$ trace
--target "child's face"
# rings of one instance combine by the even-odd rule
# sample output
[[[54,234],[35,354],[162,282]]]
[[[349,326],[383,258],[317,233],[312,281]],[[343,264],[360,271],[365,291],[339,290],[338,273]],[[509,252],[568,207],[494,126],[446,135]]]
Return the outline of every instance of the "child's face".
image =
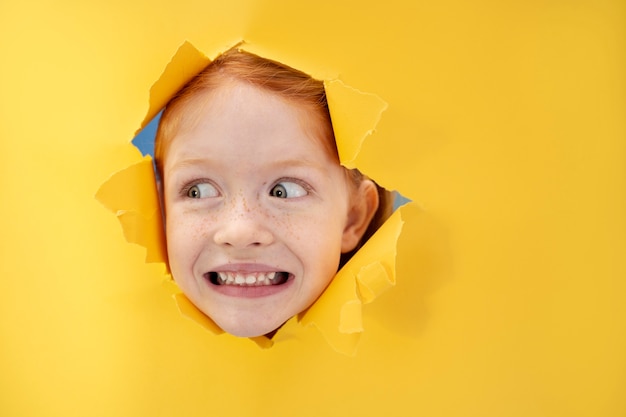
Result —
[[[225,84],[196,101],[200,113],[197,120],[184,120],[166,152],[163,165],[167,244],[171,271],[177,283],[194,304],[226,331],[237,336],[256,336],[266,334],[281,326],[285,321],[309,307],[320,295],[336,273],[341,253],[352,249],[347,233],[352,189],[341,166],[322,147],[318,119],[310,115],[306,107],[250,85],[234,81]]]

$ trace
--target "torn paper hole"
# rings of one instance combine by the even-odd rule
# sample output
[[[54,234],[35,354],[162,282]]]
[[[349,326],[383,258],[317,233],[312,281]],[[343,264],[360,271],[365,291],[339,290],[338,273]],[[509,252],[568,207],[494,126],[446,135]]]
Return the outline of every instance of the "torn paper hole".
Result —
[[[317,327],[334,348],[344,353],[354,354],[360,335],[367,326],[362,322],[361,309],[362,304],[371,302],[395,283],[395,250],[402,223],[399,213],[395,213],[353,257],[337,274],[325,291],[311,307],[298,315],[301,325]],[[147,260],[167,262],[159,201],[151,158],[147,156],[145,160],[114,175],[98,192],[97,198],[117,214],[128,240],[147,247]],[[341,163],[348,168],[358,168],[355,161],[365,140],[371,137],[383,111],[387,108],[387,104],[375,95],[361,92],[345,85],[340,80],[326,80],[324,84]],[[142,129],[133,142],[145,154],[150,155],[154,145],[148,137],[154,132],[163,107],[180,88],[209,62],[205,55],[197,51],[188,43],[184,43],[179,49],[159,80],[151,90],[150,107]],[[199,323],[213,334],[224,333],[213,321],[201,312],[182,294],[177,293],[176,297],[181,313]],[[271,339],[253,338],[260,346],[271,347]],[[245,42],[238,46],[245,51]]]

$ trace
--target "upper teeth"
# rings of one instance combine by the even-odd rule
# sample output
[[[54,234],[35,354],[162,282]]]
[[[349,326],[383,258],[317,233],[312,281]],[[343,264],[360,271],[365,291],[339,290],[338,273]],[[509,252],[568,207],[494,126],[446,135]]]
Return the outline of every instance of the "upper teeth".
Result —
[[[258,272],[245,274],[232,272],[217,272],[217,280],[219,284],[226,285],[254,286],[271,285],[273,284],[272,280],[274,280],[276,276],[276,272],[267,272],[269,273]]]

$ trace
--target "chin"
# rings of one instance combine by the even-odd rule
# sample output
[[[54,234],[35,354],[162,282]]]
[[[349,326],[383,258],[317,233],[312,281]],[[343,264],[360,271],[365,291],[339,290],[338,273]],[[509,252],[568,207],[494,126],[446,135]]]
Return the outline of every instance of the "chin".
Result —
[[[237,337],[250,337],[267,336],[271,337],[282,325],[286,320],[282,321],[278,324],[274,323],[269,324],[267,323],[259,323],[255,324],[245,323],[246,324],[238,323],[221,323],[215,319],[214,321],[219,327],[226,332]]]

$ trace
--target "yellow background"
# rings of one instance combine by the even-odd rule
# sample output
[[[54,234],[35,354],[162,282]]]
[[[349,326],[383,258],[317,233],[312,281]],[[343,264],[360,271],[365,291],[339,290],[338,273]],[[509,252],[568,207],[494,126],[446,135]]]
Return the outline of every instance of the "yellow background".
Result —
[[[204,2],[50,1],[0,2],[0,255],[0,416],[194,416],[217,415],[329,416],[376,415],[471,416],[626,416],[626,44],[626,7],[623,1],[458,1],[304,2],[272,1]],[[92,197],[109,175],[141,159],[138,152],[128,145],[148,109],[148,92],[177,48],[186,38],[208,54],[244,38],[262,52],[319,75],[338,75],[347,85],[379,95],[389,103],[375,134],[366,144],[358,162],[373,178],[413,199],[398,250],[397,286],[364,308],[364,333],[355,358],[333,352],[316,331],[285,331],[272,349],[262,350],[249,340],[212,335],[180,316],[163,283],[161,265],[144,265],[145,250],[125,242],[116,219]]]

